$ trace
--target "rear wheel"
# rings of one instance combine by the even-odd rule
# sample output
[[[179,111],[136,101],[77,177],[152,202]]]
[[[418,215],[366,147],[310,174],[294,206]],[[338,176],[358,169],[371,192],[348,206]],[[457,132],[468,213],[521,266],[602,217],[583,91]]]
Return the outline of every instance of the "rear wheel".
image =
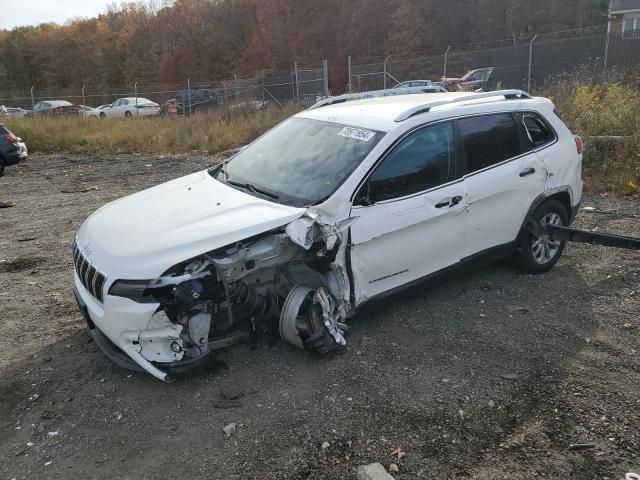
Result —
[[[5,167],[5,162],[3,158],[1,156],[0,159],[0,176],[3,176]]]
[[[565,247],[565,242],[552,239],[543,229],[548,225],[555,225],[568,226],[568,214],[564,205],[557,200],[551,199],[544,202],[534,213],[531,220],[539,225],[543,230],[537,235],[528,230],[524,232],[518,246],[515,258],[517,265],[525,273],[540,274],[549,271],[558,261]]]
[[[100,113],[100,118],[102,119],[106,119],[106,114],[103,112]]]

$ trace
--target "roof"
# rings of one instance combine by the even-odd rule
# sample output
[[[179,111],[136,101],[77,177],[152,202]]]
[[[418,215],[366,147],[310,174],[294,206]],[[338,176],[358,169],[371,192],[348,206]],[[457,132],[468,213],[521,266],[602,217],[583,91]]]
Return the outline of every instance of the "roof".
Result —
[[[498,98],[504,94],[500,92],[484,92],[480,93],[462,92],[448,92],[444,93],[412,94],[391,96],[385,96],[347,101],[322,106],[320,101],[318,107],[303,111],[296,116],[301,117],[388,132],[401,122],[415,115],[428,112],[431,108],[444,107],[453,104],[464,106],[501,101],[506,100]],[[518,91],[504,91],[505,94],[523,93]]]
[[[41,102],[38,103],[47,103],[52,107],[70,106],[73,105],[69,102],[65,100],[45,100]]]
[[[609,14],[620,13],[630,11],[640,11],[640,0],[610,0]]]

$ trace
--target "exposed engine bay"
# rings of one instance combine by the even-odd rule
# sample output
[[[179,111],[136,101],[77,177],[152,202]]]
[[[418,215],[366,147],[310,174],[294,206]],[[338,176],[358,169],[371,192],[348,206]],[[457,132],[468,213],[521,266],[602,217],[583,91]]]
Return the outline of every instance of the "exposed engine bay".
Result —
[[[205,358],[214,351],[241,342],[257,343],[261,335],[277,337],[299,348],[324,356],[346,345],[344,334],[347,327],[343,322],[350,314],[348,287],[342,269],[336,259],[343,256],[346,247],[336,233],[328,242],[318,223],[305,216],[280,230],[268,232],[180,263],[156,279],[148,281],[116,281],[108,294],[133,299],[139,303],[160,303],[146,331],[139,332],[139,338],[132,339],[145,359],[167,366],[180,365],[185,366]]]

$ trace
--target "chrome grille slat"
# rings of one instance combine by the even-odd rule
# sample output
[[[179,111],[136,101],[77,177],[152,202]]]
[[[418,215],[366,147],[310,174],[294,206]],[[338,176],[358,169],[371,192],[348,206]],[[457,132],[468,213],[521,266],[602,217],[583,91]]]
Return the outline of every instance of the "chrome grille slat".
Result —
[[[95,266],[91,264],[81,251],[80,247],[76,241],[73,247],[73,253],[74,267],[79,278],[84,287],[88,290],[91,295],[101,302],[103,301],[103,288],[106,282],[106,278],[105,274],[97,270]]]

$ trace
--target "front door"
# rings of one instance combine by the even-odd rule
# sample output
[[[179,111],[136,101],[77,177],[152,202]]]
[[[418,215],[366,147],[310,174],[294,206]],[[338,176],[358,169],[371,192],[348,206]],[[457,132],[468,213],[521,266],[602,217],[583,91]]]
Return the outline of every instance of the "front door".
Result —
[[[371,174],[356,197],[351,214],[354,221],[351,227],[351,263],[354,280],[356,304],[360,304],[374,296],[389,292],[456,263],[461,259],[465,238],[467,194],[464,181],[460,179],[456,159],[456,145],[453,121],[419,128],[402,139],[378,165]]]

